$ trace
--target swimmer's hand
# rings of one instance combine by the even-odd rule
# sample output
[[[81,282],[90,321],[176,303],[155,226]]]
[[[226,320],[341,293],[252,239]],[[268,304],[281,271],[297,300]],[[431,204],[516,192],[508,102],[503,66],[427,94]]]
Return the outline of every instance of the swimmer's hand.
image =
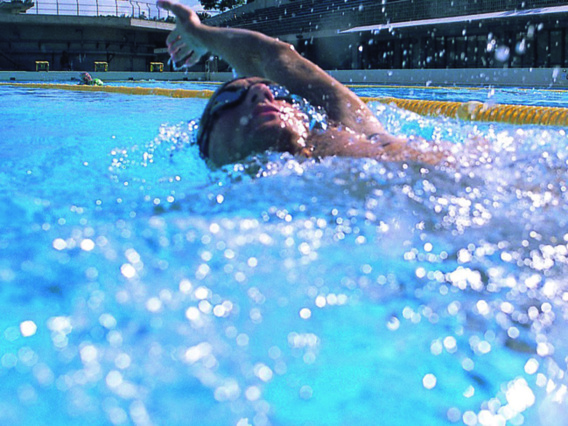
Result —
[[[203,26],[197,14],[190,8],[179,3],[175,3],[169,0],[157,0],[157,6],[165,10],[172,12],[176,17],[176,27],[168,36],[166,42],[170,56],[170,60],[175,70],[191,67],[197,63],[202,56],[206,54],[208,49],[200,41],[198,35],[200,27]]]

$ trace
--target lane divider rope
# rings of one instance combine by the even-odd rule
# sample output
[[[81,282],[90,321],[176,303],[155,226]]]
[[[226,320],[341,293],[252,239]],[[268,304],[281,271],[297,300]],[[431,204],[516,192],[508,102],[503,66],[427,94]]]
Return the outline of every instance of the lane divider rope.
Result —
[[[33,83],[0,83],[0,85],[7,85],[35,89],[54,89],[74,91],[102,92],[111,93],[115,93],[131,95],[148,95],[163,96],[177,98],[196,98],[207,99],[212,95],[213,91],[209,90],[167,89],[163,88],[133,87],[121,86],[94,86],[74,84]]]
[[[463,102],[435,101],[404,99],[388,97],[375,98],[371,97],[360,97],[364,102],[377,102],[394,106],[427,116],[442,116],[471,121],[500,122],[514,124],[527,124],[561,126],[568,126],[568,108],[497,104],[489,104],[475,101]],[[212,94],[213,90],[197,90],[115,86],[90,86],[74,84],[32,83],[0,83],[0,85],[6,85],[29,88],[116,93],[132,95],[147,95],[164,96],[176,98],[193,98],[208,99]]]
[[[489,104],[475,101],[463,102],[432,101],[392,98],[361,98],[366,102],[376,101],[385,104],[393,104],[400,108],[408,110],[424,116],[443,116],[470,121],[495,122],[500,122],[512,124],[527,124],[561,126],[568,126],[568,108],[497,104]]]

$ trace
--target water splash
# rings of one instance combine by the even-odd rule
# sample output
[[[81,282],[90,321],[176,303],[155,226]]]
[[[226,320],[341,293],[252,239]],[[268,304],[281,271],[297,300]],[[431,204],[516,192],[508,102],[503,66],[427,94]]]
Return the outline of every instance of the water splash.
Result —
[[[372,418],[402,418],[408,423],[422,424],[439,422],[552,424],[565,406],[567,341],[565,333],[568,238],[566,222],[567,138],[564,129],[469,123],[443,118],[424,118],[386,105],[376,109],[390,132],[450,143],[462,166],[455,168],[380,162],[370,159],[325,158],[317,162],[277,153],[265,153],[215,171],[209,170],[193,144],[187,124],[164,125],[155,139],[139,139],[130,144],[110,140],[102,155],[86,158],[82,150],[48,151],[28,167],[39,173],[41,164],[89,163],[89,174],[65,174],[67,184],[26,199],[7,197],[2,251],[0,275],[7,314],[1,322],[0,374],[4,384],[0,409],[2,423],[34,424],[47,416],[55,422],[182,424],[190,417],[202,424],[287,424],[315,420],[327,424],[365,422]],[[64,181],[59,169],[45,169],[46,184]]]

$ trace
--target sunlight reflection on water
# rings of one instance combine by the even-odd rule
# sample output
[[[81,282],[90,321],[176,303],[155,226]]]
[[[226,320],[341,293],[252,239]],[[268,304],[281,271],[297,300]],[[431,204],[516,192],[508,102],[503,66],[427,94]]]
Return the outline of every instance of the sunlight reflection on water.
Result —
[[[382,424],[461,422],[467,424],[557,424],[565,418],[567,341],[563,332],[567,313],[567,138],[564,129],[469,123],[443,118],[425,118],[387,106],[375,106],[388,131],[451,142],[458,148],[463,166],[456,169],[349,159],[302,160],[285,154],[267,153],[212,172],[198,156],[187,123],[204,105],[187,100],[149,99],[104,95],[74,94],[37,98],[32,93],[1,93],[11,102],[10,117],[19,117],[19,124],[6,140],[7,150],[25,140],[27,152],[9,161],[0,181],[3,190],[0,277],[5,315],[0,323],[1,422],[31,425],[48,418],[54,423],[119,424],[245,424],[342,424],[380,420]],[[40,110],[44,114],[38,130],[26,135],[27,118]],[[46,143],[54,149],[35,151],[34,145]],[[14,106],[25,100],[31,111]],[[54,125],[64,116],[67,126]]]

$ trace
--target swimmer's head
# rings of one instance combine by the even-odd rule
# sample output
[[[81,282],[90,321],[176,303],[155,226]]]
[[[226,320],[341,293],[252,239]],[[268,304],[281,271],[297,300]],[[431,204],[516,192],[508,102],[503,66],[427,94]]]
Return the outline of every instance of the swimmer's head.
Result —
[[[81,73],[81,80],[84,82],[91,82],[93,80],[90,74],[86,72],[82,72],[84,73]]]
[[[294,103],[295,97],[285,88],[269,80],[254,77],[250,78],[240,78],[226,83],[218,89],[208,102],[200,121],[197,139],[201,154],[217,165],[227,164],[241,159],[254,152],[260,152],[270,149],[293,152],[298,151],[306,138],[309,128],[306,114],[300,111]]]

